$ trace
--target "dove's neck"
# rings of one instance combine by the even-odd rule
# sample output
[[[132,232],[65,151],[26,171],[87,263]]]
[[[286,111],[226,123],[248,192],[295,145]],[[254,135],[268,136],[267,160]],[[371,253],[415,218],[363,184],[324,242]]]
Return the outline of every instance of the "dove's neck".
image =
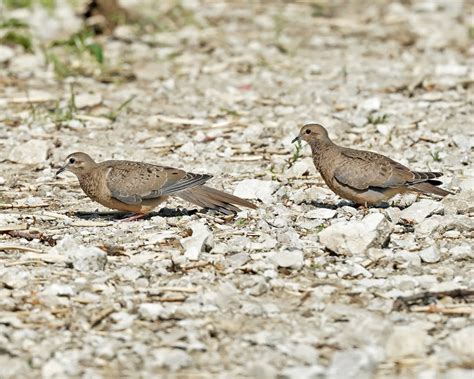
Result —
[[[333,142],[328,139],[329,140],[317,140],[311,141],[310,145],[311,147],[313,158],[314,163],[319,172],[320,170],[322,161],[326,159],[325,158],[329,151],[330,151],[336,146]]]

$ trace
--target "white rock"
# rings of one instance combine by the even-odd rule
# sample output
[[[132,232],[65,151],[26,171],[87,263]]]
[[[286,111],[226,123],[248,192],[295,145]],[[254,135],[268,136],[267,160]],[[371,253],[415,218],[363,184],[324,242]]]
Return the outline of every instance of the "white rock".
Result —
[[[120,311],[122,312],[117,312],[113,313],[110,317],[113,321],[114,323],[111,327],[111,329],[116,331],[121,330],[125,330],[130,328],[137,317],[137,316],[124,311]]]
[[[462,179],[460,180],[458,185],[461,190],[461,191],[466,192],[471,191],[469,192],[474,192],[474,178],[472,177],[464,179]]]
[[[379,110],[381,105],[381,100],[377,97],[373,97],[363,101],[361,104],[361,108],[368,112],[375,111]]]
[[[93,246],[85,246],[78,243],[74,238],[67,234],[56,246],[51,249],[49,253],[53,255],[65,256],[75,269],[79,271],[99,271],[104,270],[107,260],[107,254],[102,250]]]
[[[191,222],[190,227],[192,231],[192,236],[180,240],[181,244],[185,250],[184,254],[187,259],[192,260],[198,260],[201,252],[204,251],[210,251],[214,245],[213,236],[212,232],[209,228],[204,222],[200,221],[196,221],[192,223]]]
[[[81,109],[94,107],[101,104],[102,100],[102,96],[98,93],[83,93],[75,95],[74,102],[77,109]]]
[[[347,379],[372,379],[375,368],[375,363],[372,357],[368,353],[361,350],[357,350],[352,350],[335,352],[331,360],[331,363],[328,369],[327,375],[327,379],[338,379],[342,378]]]
[[[162,315],[164,311],[164,306],[160,303],[143,303],[139,305],[138,310],[139,315],[143,318],[147,320],[155,321]]]
[[[470,136],[461,134],[456,134],[452,136],[452,138],[453,142],[459,147],[467,151],[471,150],[474,146],[474,136]]]
[[[192,359],[190,355],[184,351],[179,349],[161,348],[156,350],[154,354],[155,359],[153,363],[160,367],[164,367],[168,369],[173,372],[187,367],[192,364]]]
[[[234,191],[234,195],[240,197],[247,199],[257,199],[261,201],[266,204],[270,204],[274,202],[273,193],[279,188],[279,184],[277,182],[255,179],[247,179],[240,182],[237,186]]]
[[[435,263],[439,261],[440,259],[440,254],[439,250],[437,246],[431,246],[419,252],[419,255],[422,261],[426,263]]]
[[[396,253],[395,253],[393,257],[394,261],[395,261],[399,263],[411,265],[416,266],[421,266],[421,259],[419,255],[418,254],[407,251],[400,251]]]
[[[472,379],[474,376],[474,370],[472,369],[452,368],[454,369],[451,369],[447,370],[441,378],[444,379]]]
[[[290,197],[296,204],[300,204],[304,202],[310,203],[314,201],[318,201],[319,199],[323,199],[329,196],[332,196],[332,192],[322,187],[314,187],[314,186],[307,189],[302,189],[294,192],[290,192]]]
[[[299,250],[294,250],[292,251],[280,251],[271,256],[271,261],[280,267],[289,268],[298,268],[302,267],[304,259],[303,252]]]
[[[419,223],[432,214],[443,209],[443,204],[438,201],[426,199],[422,199],[408,207],[403,210],[400,215],[400,219],[410,223],[418,224]]]
[[[449,336],[447,341],[452,353],[456,356],[460,363],[465,363],[474,362],[474,326],[471,325],[453,333]]]
[[[454,259],[458,260],[469,259],[474,259],[474,253],[471,245],[469,244],[464,244],[452,247],[449,251],[449,256],[450,256]]]
[[[285,172],[285,176],[288,177],[300,177],[315,170],[314,165],[314,164],[311,158],[305,158],[299,160],[294,163],[292,167]]]
[[[443,64],[437,65],[435,71],[437,75],[441,75],[460,76],[464,76],[468,74],[469,68],[468,66],[452,63],[450,64]]]
[[[428,336],[425,330],[419,328],[414,326],[396,326],[388,338],[386,345],[386,352],[390,360],[398,360],[407,357],[417,357],[424,356],[426,351],[428,340]]]
[[[15,54],[14,50],[13,49],[9,47],[4,45],[0,45],[0,63],[3,63],[11,59]]]
[[[416,229],[417,234],[420,236],[426,236],[430,235],[434,232],[440,227],[441,223],[441,216],[438,217],[434,216],[423,220],[418,226]]]
[[[333,224],[319,233],[319,241],[328,249],[339,254],[363,254],[369,247],[382,247],[388,239],[392,231],[393,227],[391,223],[380,213],[370,214],[360,221],[344,221]]]
[[[312,365],[310,366],[299,366],[287,367],[282,370],[283,378],[288,379],[317,379],[322,378],[325,371],[324,367],[317,365]]]
[[[292,348],[290,355],[306,364],[313,364],[317,363],[318,359],[318,351],[312,346],[308,344],[302,344],[299,344]]]
[[[4,185],[6,182],[6,180],[4,179],[5,178],[0,176],[0,185]]]
[[[28,164],[34,164],[45,163],[48,153],[49,145],[47,141],[36,139],[32,139],[24,143],[18,143],[11,151],[9,155],[9,160],[17,163]]]
[[[31,279],[31,273],[25,270],[17,268],[11,267],[12,268],[4,269],[0,268],[0,283],[4,284],[7,288],[13,288],[17,289],[25,287],[28,285]]]
[[[304,217],[308,218],[309,219],[330,219],[334,217],[336,215],[337,211],[332,209],[322,208],[317,208],[312,210],[305,213]]]
[[[265,379],[276,379],[277,377],[277,370],[269,364],[264,362],[258,361],[256,361],[251,363],[249,367],[248,366],[249,375],[254,378]]]
[[[100,271],[104,270],[107,260],[107,256],[105,252],[99,248],[95,247],[80,246],[75,252],[70,255],[71,261],[74,268],[79,271]]]
[[[115,272],[122,280],[129,281],[135,281],[141,276],[141,272],[137,269],[132,267],[123,266],[116,270]]]
[[[52,296],[65,296],[70,297],[75,295],[75,290],[69,285],[65,284],[53,283],[47,287],[41,292],[43,295]]]

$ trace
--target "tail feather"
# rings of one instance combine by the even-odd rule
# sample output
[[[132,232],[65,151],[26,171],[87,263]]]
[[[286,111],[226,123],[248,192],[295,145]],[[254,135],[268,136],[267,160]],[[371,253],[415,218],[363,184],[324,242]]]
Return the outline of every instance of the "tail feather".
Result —
[[[257,206],[248,201],[233,195],[202,185],[203,186],[196,187],[177,193],[176,196],[194,204],[204,208],[213,209],[225,214],[232,214],[241,210],[235,205],[237,205],[253,209],[257,209]]]
[[[452,192],[436,187],[438,184],[438,181],[434,181],[432,182],[437,182],[435,185],[435,183],[431,183],[431,181],[427,181],[427,182],[418,183],[409,187],[409,188],[418,192],[429,194],[433,194],[444,197],[445,196],[449,194],[453,194]],[[440,185],[442,183],[440,182],[439,182]]]
[[[431,180],[439,177],[443,175],[443,173],[439,172],[426,172],[412,171],[412,172],[414,175],[414,180],[411,182],[416,183],[417,183]]]

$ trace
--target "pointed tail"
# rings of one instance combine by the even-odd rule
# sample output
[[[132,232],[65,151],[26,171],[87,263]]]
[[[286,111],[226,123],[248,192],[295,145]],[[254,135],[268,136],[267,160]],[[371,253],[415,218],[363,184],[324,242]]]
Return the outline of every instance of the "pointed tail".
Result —
[[[248,201],[233,195],[203,185],[201,186],[195,187],[175,194],[175,196],[204,208],[213,209],[225,214],[233,214],[241,210],[236,205],[253,209],[257,209],[257,206]]]
[[[410,189],[415,190],[415,191],[427,194],[433,194],[444,197],[445,196],[449,194],[454,194],[451,192],[437,187],[437,185],[441,184],[441,182],[433,180],[433,181],[430,180],[425,182],[415,184],[415,185],[410,186]]]

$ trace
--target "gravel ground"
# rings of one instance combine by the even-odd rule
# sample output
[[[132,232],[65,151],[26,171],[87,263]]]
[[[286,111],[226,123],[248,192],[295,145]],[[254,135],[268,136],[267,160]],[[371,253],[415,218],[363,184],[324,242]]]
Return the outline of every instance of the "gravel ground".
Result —
[[[468,1],[335,2],[316,1],[305,4],[174,1],[136,1],[123,2],[129,11],[144,18],[118,27],[111,34],[92,37],[77,34],[84,26],[67,1],[56,1],[56,8],[44,8],[37,2],[25,9],[0,8],[0,226],[0,378],[104,378],[127,377],[226,378],[393,378],[466,379],[474,377],[474,271],[472,241],[474,226],[473,112],[474,54],[473,3]],[[145,220],[121,224],[118,216],[86,198],[72,174],[53,176],[67,154],[83,150],[98,160],[125,159],[146,161],[214,175],[211,185],[254,200],[260,207],[228,219],[211,212],[196,212],[194,206],[174,200]],[[441,199],[412,195],[396,198],[389,206],[362,210],[337,197],[326,187],[312,165],[308,146],[297,151],[291,142],[304,122],[322,122],[338,144],[381,152],[414,169],[444,171],[444,187],[456,193]],[[26,27],[8,25],[12,18],[27,23]],[[21,48],[10,32],[24,37]]]

